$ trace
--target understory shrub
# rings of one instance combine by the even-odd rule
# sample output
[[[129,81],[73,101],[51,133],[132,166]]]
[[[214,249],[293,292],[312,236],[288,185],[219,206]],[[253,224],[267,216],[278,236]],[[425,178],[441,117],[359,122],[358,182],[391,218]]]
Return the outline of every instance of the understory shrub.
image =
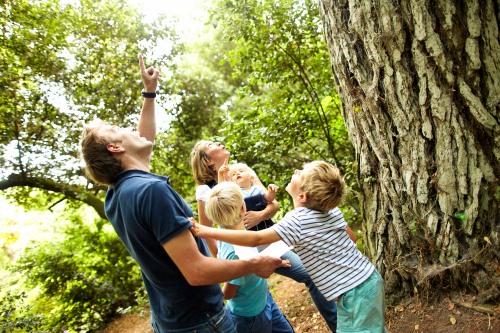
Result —
[[[80,216],[72,216],[70,224],[66,227],[62,236],[59,240],[38,243],[26,249],[23,255],[10,270],[20,273],[24,276],[26,286],[32,288],[38,287],[42,291],[36,303],[47,314],[46,328],[52,331],[66,330],[70,332],[83,332],[97,329],[105,324],[116,314],[118,309],[135,305],[136,301],[135,293],[142,285],[142,281],[139,268],[113,230],[102,220],[97,220],[92,224],[84,223]]]

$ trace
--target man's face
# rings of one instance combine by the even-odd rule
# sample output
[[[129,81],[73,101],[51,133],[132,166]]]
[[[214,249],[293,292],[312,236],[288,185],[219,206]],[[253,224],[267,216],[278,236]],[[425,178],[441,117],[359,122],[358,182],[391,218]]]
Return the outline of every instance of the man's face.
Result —
[[[125,149],[127,152],[135,154],[152,150],[153,143],[149,141],[145,138],[140,136],[140,133],[133,127],[128,127],[122,128],[117,126],[105,125],[101,130],[103,134],[108,137],[112,144],[115,144]]]
[[[254,180],[254,176],[252,176],[247,168],[243,166],[235,166],[230,169],[230,177],[231,181],[232,181],[242,188],[249,189],[252,185]]]

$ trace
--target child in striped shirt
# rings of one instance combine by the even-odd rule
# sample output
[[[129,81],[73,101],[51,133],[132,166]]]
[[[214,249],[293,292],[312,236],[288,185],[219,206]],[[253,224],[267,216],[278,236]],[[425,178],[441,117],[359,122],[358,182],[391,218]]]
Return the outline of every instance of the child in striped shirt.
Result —
[[[191,230],[197,237],[212,238],[236,245],[253,247],[272,243],[282,239],[288,246],[293,246],[315,284],[328,301],[338,297],[338,320],[337,333],[360,331],[384,333],[385,298],[382,278],[367,258],[362,255],[348,233],[347,225],[339,208],[344,190],[344,181],[337,168],[325,162],[316,161],[305,165],[303,170],[296,170],[285,190],[292,196],[295,209],[285,215],[283,219],[272,227],[261,231],[251,232],[213,229],[194,224]]]

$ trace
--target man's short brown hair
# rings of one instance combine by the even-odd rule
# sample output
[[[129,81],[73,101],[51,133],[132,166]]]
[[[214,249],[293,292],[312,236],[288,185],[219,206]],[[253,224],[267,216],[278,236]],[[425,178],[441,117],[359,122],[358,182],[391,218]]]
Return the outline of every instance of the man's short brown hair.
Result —
[[[217,180],[217,173],[213,167],[208,166],[208,162],[210,161],[210,156],[207,154],[206,149],[211,142],[203,140],[195,144],[191,152],[190,157],[191,165],[195,182],[199,185],[203,185],[213,180]]]
[[[344,179],[341,175],[337,167],[323,161],[315,161],[305,165],[301,174],[302,182],[300,189],[303,192],[307,195],[307,201],[304,203],[307,208],[323,212],[326,212],[338,206],[342,200],[344,192]]]
[[[112,143],[111,140],[102,134],[103,122],[95,126],[85,125],[82,131],[80,155],[85,164],[85,170],[87,177],[99,184],[111,186],[114,184],[112,180],[116,175],[124,170],[121,160],[114,157],[107,149],[108,144]]]

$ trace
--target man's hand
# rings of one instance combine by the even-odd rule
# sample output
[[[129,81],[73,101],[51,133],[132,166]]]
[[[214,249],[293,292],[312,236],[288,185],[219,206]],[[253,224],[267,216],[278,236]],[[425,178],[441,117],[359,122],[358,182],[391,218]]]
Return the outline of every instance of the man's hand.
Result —
[[[259,277],[266,279],[273,273],[276,268],[283,267],[291,267],[288,260],[282,260],[279,258],[272,257],[267,255],[258,255],[248,260],[252,262],[252,263],[257,270],[253,273]]]
[[[146,70],[143,59],[141,54],[138,55],[141,75],[145,90],[145,92],[156,92],[158,81],[158,77],[161,76],[159,73],[158,69],[154,68],[155,67],[150,67]]]
[[[224,182],[225,181],[229,181],[230,179],[229,173],[230,169],[228,165],[228,161],[227,158],[224,162],[224,163],[220,168],[218,172],[218,183]]]
[[[263,194],[264,199],[268,202],[272,202],[275,198],[276,193],[278,189],[277,185],[271,184],[268,186],[268,192],[267,190],[265,194]]]
[[[212,228],[196,223],[196,220],[192,217],[188,217],[189,221],[194,225],[190,228],[190,230],[195,237],[204,238],[210,238],[210,233],[212,230]]]

